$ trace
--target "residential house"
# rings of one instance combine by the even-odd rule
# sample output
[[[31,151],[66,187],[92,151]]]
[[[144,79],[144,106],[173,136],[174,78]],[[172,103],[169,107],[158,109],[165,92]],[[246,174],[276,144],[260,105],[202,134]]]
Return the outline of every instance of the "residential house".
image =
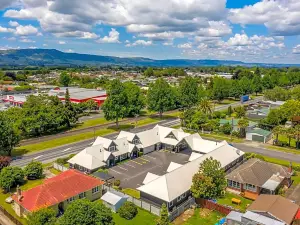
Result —
[[[266,162],[259,159],[253,158],[241,165],[226,176],[228,184],[228,190],[241,194],[242,194],[247,198],[254,200],[261,194],[275,194],[282,185],[290,186],[291,182],[291,169],[283,166]]]
[[[298,205],[283,197],[278,195],[266,195],[262,194],[250,205],[245,213],[241,213],[233,211],[227,215],[226,220],[227,225],[247,225],[251,224],[268,225],[291,225],[295,219],[298,211],[300,210]]]
[[[63,213],[68,205],[75,200],[78,199],[86,198],[92,201],[100,198],[102,194],[102,186],[104,182],[100,180],[84,174],[76,170],[71,169],[64,172],[52,178],[46,179],[42,184],[38,186],[23,192],[19,189],[17,191],[12,197],[14,201],[13,208],[17,215],[26,217],[30,213],[37,211],[44,208],[52,208],[59,215]]]
[[[188,150],[193,152],[191,160],[192,159],[196,158],[213,150],[213,149],[228,143],[221,142],[221,143],[203,140],[198,133],[194,134],[186,133],[183,130],[170,128],[157,125],[152,129],[136,133],[137,134],[124,131],[121,131],[115,140],[107,139],[109,138],[98,137],[95,141],[92,146],[88,147],[76,155],[68,161],[71,167],[88,173],[92,173],[102,167],[108,167],[113,166],[118,162],[130,158],[138,157],[138,153],[141,152],[145,154],[162,149],[166,149],[175,152],[179,152],[184,150]]]
[[[237,131],[239,130],[239,126],[238,125],[239,119],[235,119],[231,118],[233,119],[221,119],[219,120],[220,126],[227,124],[230,124],[232,127],[233,131]],[[252,122],[254,121],[249,121],[249,124],[247,128],[246,127],[246,132],[247,132],[251,130],[258,125],[256,124],[258,123]]]
[[[171,171],[162,176],[158,176],[154,174],[149,174],[149,172],[143,182],[143,185],[136,189],[140,190],[141,199],[142,199],[154,205],[161,206],[164,202],[167,206],[169,211],[171,211],[178,206],[190,198],[191,198],[190,188],[192,184],[192,179],[193,175],[197,173],[199,169],[199,165],[206,159],[211,157],[219,161],[221,165],[226,171],[243,161],[244,152],[241,151],[229,145],[224,141],[223,144],[215,147],[215,149],[207,153],[207,154],[195,156],[193,160],[183,165],[170,165],[168,170]]]

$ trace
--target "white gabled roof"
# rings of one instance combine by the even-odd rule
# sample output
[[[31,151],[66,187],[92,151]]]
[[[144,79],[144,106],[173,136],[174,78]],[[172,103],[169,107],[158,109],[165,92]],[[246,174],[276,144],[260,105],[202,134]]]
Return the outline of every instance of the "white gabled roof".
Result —
[[[171,162],[167,170],[167,174],[168,173],[182,166],[182,164],[174,163],[176,162]]]
[[[233,147],[229,145],[223,145],[207,154],[204,155],[176,169],[171,172],[164,175],[152,181],[147,184],[137,188],[139,191],[144,192],[148,194],[163,200],[169,202],[181,195],[189,190],[192,184],[192,179],[193,175],[197,173],[199,169],[199,165],[207,158],[211,157],[217,160],[221,163],[222,168],[228,165],[238,158],[244,154],[244,152],[240,151]]]
[[[104,145],[102,146],[107,149],[111,144],[113,141],[107,138],[104,138],[99,136],[99,138],[98,136],[92,146],[98,145],[102,144],[100,145]]]
[[[124,198],[128,198],[128,196],[124,195],[126,196],[120,196],[115,193],[113,193],[109,191],[105,193],[101,198],[101,200],[106,202],[112,205],[116,205],[118,202]]]
[[[121,131],[117,137],[116,139],[118,139],[126,137],[127,139],[127,141],[132,142],[134,138],[136,135],[135,133],[131,133],[126,131]]]
[[[203,155],[205,154],[203,154],[192,152],[190,156],[189,161],[193,161],[198,158],[202,156]]]
[[[149,172],[148,172],[145,178],[142,183],[145,184],[146,184],[158,178],[160,176]]]
[[[99,158],[87,153],[86,150],[84,150],[80,152],[79,153],[69,160],[67,161],[72,164],[76,164],[88,169],[92,170],[106,165],[103,161],[99,159]],[[103,151],[102,154],[103,156]]]

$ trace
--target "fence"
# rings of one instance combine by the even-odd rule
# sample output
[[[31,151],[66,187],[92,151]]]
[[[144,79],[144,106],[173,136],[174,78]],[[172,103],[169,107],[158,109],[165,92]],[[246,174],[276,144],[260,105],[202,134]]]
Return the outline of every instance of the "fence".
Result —
[[[190,198],[186,201],[184,202],[180,205],[173,209],[173,211],[169,213],[169,217],[170,221],[172,221],[182,214],[185,211],[192,206],[196,204],[195,200],[196,199],[192,197]]]
[[[130,197],[126,200],[133,203],[137,206],[149,212],[158,216],[160,215],[160,208],[142,200],[134,198],[135,197],[129,196]],[[122,192],[118,191],[111,187],[104,185],[103,186],[103,190],[108,191],[109,191],[118,195],[125,196],[125,195],[128,196]]]
[[[221,213],[221,214],[228,215],[232,210],[232,209],[209,200],[203,199],[196,199],[196,203],[200,205],[201,207],[206,208],[211,210],[215,210]]]
[[[23,225],[23,223],[22,223],[16,218],[8,212],[1,206],[0,207],[0,211],[4,213],[3,214],[11,220],[14,224],[19,225]]]
[[[57,169],[58,170],[63,172],[67,170],[69,170],[69,168],[65,167],[62,165],[58,164],[54,162],[53,164],[53,168]]]

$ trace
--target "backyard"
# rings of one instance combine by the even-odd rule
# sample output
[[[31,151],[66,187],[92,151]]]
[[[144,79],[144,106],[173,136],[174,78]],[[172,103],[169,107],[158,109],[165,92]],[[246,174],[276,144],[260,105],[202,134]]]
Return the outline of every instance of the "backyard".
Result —
[[[253,201],[242,197],[238,195],[233,194],[228,192],[226,192],[225,196],[223,198],[219,198],[217,201],[218,204],[229,206],[244,212],[247,208],[252,202]],[[238,199],[242,201],[241,202],[240,205],[239,205],[232,203],[232,198]]]
[[[131,220],[127,220],[123,218],[120,217],[118,213],[113,213],[113,217],[116,225],[156,225],[158,217],[153,214],[152,214],[149,212],[140,208],[138,208],[138,214]]]

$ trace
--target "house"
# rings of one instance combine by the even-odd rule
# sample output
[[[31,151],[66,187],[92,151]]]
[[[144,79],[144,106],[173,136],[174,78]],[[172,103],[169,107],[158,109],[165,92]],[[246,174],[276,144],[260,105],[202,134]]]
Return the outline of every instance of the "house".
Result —
[[[102,194],[102,186],[104,182],[100,180],[84,174],[76,170],[71,169],[64,172],[52,178],[46,179],[42,184],[38,186],[23,192],[19,189],[12,197],[14,201],[13,208],[17,215],[26,217],[29,213],[37,211],[44,208],[52,208],[58,215],[64,212],[67,206],[73,201],[77,199],[86,198],[92,201],[100,198]]]
[[[239,131],[239,127],[238,125],[239,119],[220,119],[219,124],[220,122],[220,126],[222,126],[226,124],[230,124],[232,127],[233,131]],[[249,124],[247,128],[246,127],[246,132],[247,132],[257,126],[257,123],[250,121],[249,120]]]
[[[255,141],[259,142],[266,143],[271,140],[272,136],[272,132],[262,129],[258,128],[254,128],[250,130],[246,133],[246,140]]]
[[[241,151],[229,145],[224,143],[223,145],[218,146],[213,150],[206,154],[202,155],[201,154],[192,161],[180,166],[173,164],[170,168],[169,172],[162,176],[150,175],[148,173],[143,183],[145,184],[136,189],[140,190],[141,199],[155,205],[160,206],[165,203],[170,211],[190,198],[191,198],[190,188],[192,184],[192,179],[193,175],[197,173],[199,169],[199,165],[206,159],[211,157],[216,160],[220,161],[222,167],[226,171],[243,161],[244,152]]]
[[[101,199],[104,205],[105,205],[109,208],[114,212],[117,212],[122,205],[126,202],[129,197],[130,196],[124,195],[121,196],[120,193],[116,192],[112,192],[108,191],[101,197]]]
[[[279,188],[285,185],[290,187],[291,181],[291,171],[289,168],[279,165],[266,162],[259,159],[254,158],[249,160],[228,174],[226,177],[228,184],[228,190],[241,194],[241,193],[247,198],[254,200],[261,194],[275,194]]]
[[[138,157],[139,153],[147,154],[154,151],[165,149],[175,152],[179,152],[185,150],[189,150],[193,152],[193,157],[196,158],[213,150],[216,148],[225,144],[224,142],[219,143],[211,141],[203,140],[198,133],[194,134],[186,133],[183,130],[170,128],[157,125],[152,129],[136,133],[132,133],[124,131],[120,132],[116,139],[112,140],[104,137],[97,137],[92,146],[88,147],[69,160],[70,168],[74,168],[87,173],[91,173],[102,167],[107,167],[114,166],[116,163],[126,159]]]
[[[250,205],[245,213],[241,213],[233,211],[227,215],[226,219],[227,225],[246,225],[250,224],[269,225],[288,225],[292,224],[296,217],[298,211],[300,210],[298,205],[283,197],[278,195],[266,195],[262,194]]]

